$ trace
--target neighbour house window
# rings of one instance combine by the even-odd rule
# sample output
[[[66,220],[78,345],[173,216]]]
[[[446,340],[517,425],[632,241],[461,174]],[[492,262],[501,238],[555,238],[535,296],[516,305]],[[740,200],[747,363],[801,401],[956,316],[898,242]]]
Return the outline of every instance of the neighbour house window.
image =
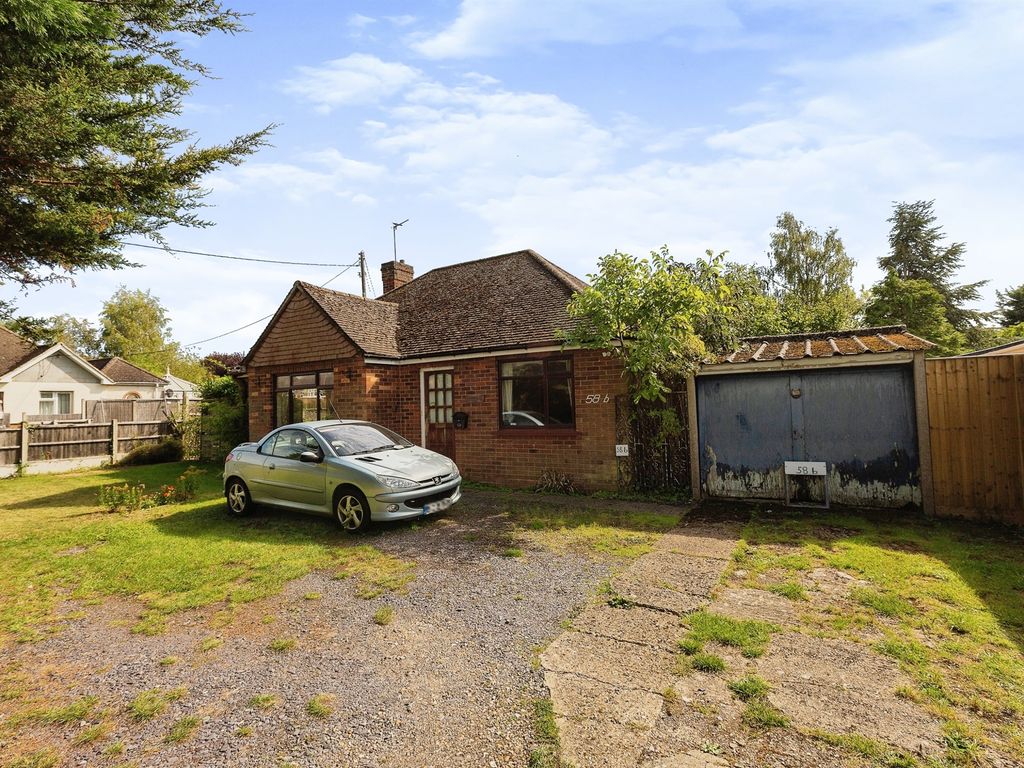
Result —
[[[572,361],[569,357],[540,360],[525,360],[499,363],[500,426],[513,428],[570,427],[574,425]]]
[[[293,423],[312,421],[331,418],[334,414],[329,403],[333,389],[333,372],[320,372],[316,373],[277,376],[275,380],[275,426]]]
[[[72,392],[41,391],[40,393],[39,410],[39,415],[63,415],[71,413],[72,399]]]

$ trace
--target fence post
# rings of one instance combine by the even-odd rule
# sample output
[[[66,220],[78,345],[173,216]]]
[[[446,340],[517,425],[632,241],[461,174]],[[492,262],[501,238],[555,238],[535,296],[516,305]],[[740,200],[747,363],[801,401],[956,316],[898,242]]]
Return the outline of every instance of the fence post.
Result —
[[[28,466],[29,454],[29,426],[27,421],[23,419],[21,423],[20,442],[20,449],[19,464],[23,467]]]
[[[112,419],[110,424],[111,430],[111,462],[116,462],[117,458],[119,439],[119,425],[117,419]]]

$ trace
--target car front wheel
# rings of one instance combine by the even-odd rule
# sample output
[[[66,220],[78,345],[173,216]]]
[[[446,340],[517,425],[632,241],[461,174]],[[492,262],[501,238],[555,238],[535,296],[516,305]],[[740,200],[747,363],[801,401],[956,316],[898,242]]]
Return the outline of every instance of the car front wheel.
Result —
[[[237,478],[232,478],[227,485],[226,494],[227,507],[230,514],[234,516],[243,516],[248,514],[253,509],[253,503],[248,489],[244,482]]]
[[[356,489],[344,489],[337,494],[334,507],[334,517],[339,526],[347,532],[353,533],[365,530],[368,526],[370,521],[370,510],[365,496]]]

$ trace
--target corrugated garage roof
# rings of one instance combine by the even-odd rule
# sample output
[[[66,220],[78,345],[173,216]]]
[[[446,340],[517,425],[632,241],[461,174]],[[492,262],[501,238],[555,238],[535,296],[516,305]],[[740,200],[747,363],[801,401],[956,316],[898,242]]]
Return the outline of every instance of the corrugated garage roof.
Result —
[[[813,358],[845,357],[868,354],[883,354],[902,351],[923,351],[932,348],[934,344],[907,331],[906,326],[900,325],[847,330],[777,336],[752,337],[741,339],[741,346],[734,352],[721,356],[713,362],[720,364],[732,364]]]

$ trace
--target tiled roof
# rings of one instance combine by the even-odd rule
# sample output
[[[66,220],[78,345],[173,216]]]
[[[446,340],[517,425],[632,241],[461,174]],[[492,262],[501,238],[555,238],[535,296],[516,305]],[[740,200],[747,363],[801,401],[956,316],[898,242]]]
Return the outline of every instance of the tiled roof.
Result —
[[[43,350],[31,342],[0,325],[0,375],[16,368],[34,354]]]
[[[87,361],[114,382],[120,384],[142,384],[151,385],[168,383],[163,378],[149,372],[119,357],[101,358],[91,359]]]
[[[571,322],[565,307],[573,293],[587,287],[584,283],[529,249],[435,269],[382,297],[382,302],[397,302],[399,314],[398,341],[402,357],[409,357],[558,343],[556,331],[568,329]]]
[[[305,291],[364,353],[369,355],[395,358],[399,357],[397,334],[399,311],[395,304],[362,298],[351,294],[339,292],[298,281],[298,286]]]
[[[732,364],[813,358],[843,357],[870,354],[882,354],[900,351],[921,351],[933,348],[934,344],[908,332],[904,325],[779,336],[751,337],[742,339],[739,349],[731,353],[719,356],[714,362],[721,364]]]
[[[431,271],[373,301],[304,283],[297,284],[311,296],[365,354],[393,359],[558,343],[556,331],[570,327],[566,306],[572,294],[587,285],[529,249],[440,268]]]

